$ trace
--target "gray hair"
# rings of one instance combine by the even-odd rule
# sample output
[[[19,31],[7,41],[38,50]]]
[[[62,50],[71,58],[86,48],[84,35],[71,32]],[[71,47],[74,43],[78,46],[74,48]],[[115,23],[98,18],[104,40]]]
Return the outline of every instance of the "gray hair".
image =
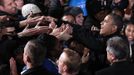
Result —
[[[127,41],[123,41],[125,40],[120,37],[116,36],[111,38],[107,41],[107,49],[106,47],[107,52],[109,52],[115,55],[116,59],[120,60],[121,59],[128,58],[129,54],[129,48],[126,42]]]

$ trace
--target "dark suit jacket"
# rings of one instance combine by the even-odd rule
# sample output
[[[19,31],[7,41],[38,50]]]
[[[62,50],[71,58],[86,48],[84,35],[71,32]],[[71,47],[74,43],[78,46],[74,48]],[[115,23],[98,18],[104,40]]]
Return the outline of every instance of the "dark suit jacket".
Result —
[[[111,67],[101,70],[97,72],[96,71],[96,75],[134,75],[134,64],[132,64],[126,61],[121,61],[123,62],[118,62],[113,64],[112,66],[111,64]]]
[[[40,66],[38,67],[37,67],[29,69],[22,74],[23,75],[55,75],[49,72],[41,66]]]
[[[134,43],[131,45],[132,49],[132,61],[134,64]]]

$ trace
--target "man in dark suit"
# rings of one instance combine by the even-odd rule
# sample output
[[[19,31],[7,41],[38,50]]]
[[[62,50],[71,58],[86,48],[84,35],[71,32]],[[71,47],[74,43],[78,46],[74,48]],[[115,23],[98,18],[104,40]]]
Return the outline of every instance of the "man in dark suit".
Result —
[[[116,37],[118,36],[110,38],[107,42],[107,49],[106,47],[107,54],[107,58],[110,63],[111,63],[111,67],[106,68],[96,72],[96,75],[134,75],[134,65],[131,63],[127,61],[127,59],[129,56],[129,48],[126,42],[120,37]]]

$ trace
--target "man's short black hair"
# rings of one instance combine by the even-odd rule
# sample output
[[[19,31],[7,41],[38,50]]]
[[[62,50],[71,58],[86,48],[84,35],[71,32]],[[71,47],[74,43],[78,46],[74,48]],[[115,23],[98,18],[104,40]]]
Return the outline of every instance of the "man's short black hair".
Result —
[[[123,27],[123,18],[120,16],[116,14],[110,13],[112,14],[108,14],[112,17],[113,23],[113,24],[117,26],[117,32],[121,32],[121,31]]]

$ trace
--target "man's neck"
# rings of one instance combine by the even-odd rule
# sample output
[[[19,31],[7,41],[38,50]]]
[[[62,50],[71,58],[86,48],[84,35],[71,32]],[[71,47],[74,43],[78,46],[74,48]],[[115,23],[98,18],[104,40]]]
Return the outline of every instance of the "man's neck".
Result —
[[[28,70],[29,69],[33,68],[33,67],[31,63],[27,63],[26,65]]]

